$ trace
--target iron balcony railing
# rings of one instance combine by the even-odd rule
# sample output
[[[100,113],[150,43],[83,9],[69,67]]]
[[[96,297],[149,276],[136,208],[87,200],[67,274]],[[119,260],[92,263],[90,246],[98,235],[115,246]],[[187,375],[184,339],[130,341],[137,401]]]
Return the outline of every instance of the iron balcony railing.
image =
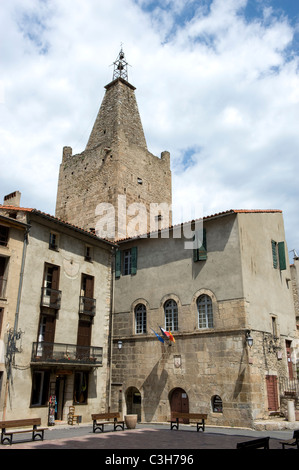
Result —
[[[41,292],[41,306],[44,307],[52,308],[58,310],[60,309],[61,303],[61,291],[45,287],[42,287]]]
[[[32,346],[32,353],[31,362],[37,363],[44,362],[54,364],[79,364],[102,365],[103,355],[103,347],[83,346],[61,343],[39,342],[34,342]]]
[[[79,313],[82,314],[93,316],[95,316],[96,310],[96,299],[80,296],[79,301]]]
[[[299,397],[299,382],[297,378],[289,379],[291,378],[280,378],[279,382],[280,394],[282,396],[288,396]]]

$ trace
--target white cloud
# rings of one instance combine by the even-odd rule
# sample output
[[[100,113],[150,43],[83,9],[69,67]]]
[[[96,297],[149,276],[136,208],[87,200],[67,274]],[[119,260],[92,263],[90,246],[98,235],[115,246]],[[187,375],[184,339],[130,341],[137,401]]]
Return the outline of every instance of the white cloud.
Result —
[[[298,230],[299,218],[297,209],[298,191],[296,184],[299,108],[298,50],[287,56],[295,30],[284,17],[273,16],[273,8],[264,8],[264,15],[253,20],[244,17],[245,0],[214,0],[209,10],[206,2],[169,0],[167,5],[156,2],[156,8],[146,10],[153,2],[125,0],[13,0],[3,3],[0,33],[2,72],[0,91],[0,133],[2,148],[0,155],[3,170],[0,176],[1,196],[16,189],[22,190],[22,203],[54,214],[57,178],[63,146],[70,145],[76,153],[84,149],[104,93],[104,87],[112,78],[112,63],[116,59],[122,41],[129,65],[129,81],[137,87],[136,95],[149,150],[158,155],[165,149],[171,152],[175,201],[202,203],[206,214],[233,208],[279,208],[283,210],[290,248],[299,249]]]

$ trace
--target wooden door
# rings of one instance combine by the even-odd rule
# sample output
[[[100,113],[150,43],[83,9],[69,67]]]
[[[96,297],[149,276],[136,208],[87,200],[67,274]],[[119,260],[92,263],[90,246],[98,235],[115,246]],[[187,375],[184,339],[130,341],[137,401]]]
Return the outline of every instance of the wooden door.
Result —
[[[94,292],[94,277],[86,275],[85,274],[82,280],[82,288],[84,299],[84,312],[92,314],[94,310],[94,298],[93,300]]]
[[[78,328],[77,345],[77,357],[81,359],[88,358],[89,358],[89,351],[88,347],[90,347],[91,341],[91,325],[93,324],[89,323],[91,322],[79,320]]]
[[[278,398],[277,376],[272,375],[268,375],[267,377],[266,375],[267,392],[268,400],[268,410],[271,411],[277,411],[279,407]]]
[[[53,357],[53,348],[55,335],[56,317],[53,315],[45,315],[44,317],[43,315],[44,321],[44,334],[43,339],[44,343],[46,343],[43,347],[43,357],[46,359],[52,359]]]
[[[187,393],[182,389],[181,388],[177,388],[175,389],[174,389],[171,396],[170,403],[171,412],[174,412],[189,413],[189,401]],[[181,421],[184,423],[188,425],[189,421],[190,420],[186,419],[185,419]]]

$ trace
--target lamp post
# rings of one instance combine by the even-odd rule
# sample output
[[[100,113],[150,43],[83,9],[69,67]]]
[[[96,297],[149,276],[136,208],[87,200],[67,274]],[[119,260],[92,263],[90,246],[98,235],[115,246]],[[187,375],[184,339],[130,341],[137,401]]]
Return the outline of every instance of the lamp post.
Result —
[[[120,339],[117,344],[118,344],[118,349],[121,350],[122,348],[122,342]]]

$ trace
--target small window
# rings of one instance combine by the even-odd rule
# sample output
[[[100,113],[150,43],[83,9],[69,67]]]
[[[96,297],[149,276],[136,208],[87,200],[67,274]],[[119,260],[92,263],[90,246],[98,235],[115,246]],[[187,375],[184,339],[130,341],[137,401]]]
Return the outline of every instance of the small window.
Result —
[[[117,251],[115,259],[115,277],[118,278],[122,275],[135,275],[137,272],[137,247],[131,247],[133,248],[122,251]]]
[[[197,299],[198,319],[198,326],[200,329],[205,328],[212,328],[213,326],[213,312],[212,301],[210,297],[206,295],[202,295]]]
[[[142,334],[146,333],[146,309],[145,305],[141,304],[138,304],[135,308],[135,333],[138,334]]]
[[[93,254],[92,247],[87,245],[85,247],[85,260],[89,262],[92,262],[93,256]]]
[[[275,338],[277,338],[278,334],[277,336],[277,326],[276,317],[273,317],[272,315],[271,319],[272,323],[272,333]]]
[[[212,412],[217,413],[223,413],[223,405],[221,397],[217,395],[213,396],[211,401],[212,407]]]
[[[165,320],[165,329],[168,331],[178,331],[178,307],[176,302],[172,299],[170,299],[164,304]]]
[[[87,403],[88,393],[88,380],[89,376],[88,372],[76,372],[75,374],[74,387],[74,404],[85,404]]]
[[[144,184],[143,183],[142,179],[138,177],[137,180],[138,184],[140,185]]]
[[[131,274],[131,250],[125,250],[123,254],[123,274],[126,275]]]
[[[0,226],[0,246],[7,246],[8,242],[9,228],[4,226]]]
[[[55,233],[51,232],[49,238],[49,249],[56,250],[58,250],[58,235]]]
[[[203,228],[202,233],[198,232],[195,233],[194,239],[195,247],[193,250],[193,256],[194,262],[195,262],[208,259],[207,258],[207,247],[206,230],[207,229]]]

